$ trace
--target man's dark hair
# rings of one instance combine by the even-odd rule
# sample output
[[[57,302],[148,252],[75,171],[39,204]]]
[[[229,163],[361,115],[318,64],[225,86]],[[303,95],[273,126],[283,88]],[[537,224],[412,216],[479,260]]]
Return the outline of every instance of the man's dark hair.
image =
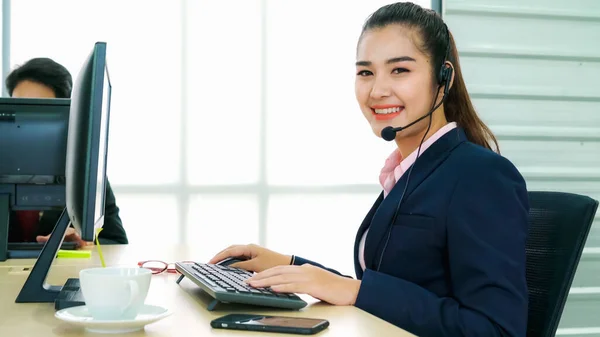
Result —
[[[34,58],[13,70],[7,77],[5,81],[6,87],[9,95],[12,96],[14,90],[19,83],[27,80],[45,85],[54,91],[56,98],[70,98],[73,84],[72,77],[68,70],[62,65],[49,58]]]

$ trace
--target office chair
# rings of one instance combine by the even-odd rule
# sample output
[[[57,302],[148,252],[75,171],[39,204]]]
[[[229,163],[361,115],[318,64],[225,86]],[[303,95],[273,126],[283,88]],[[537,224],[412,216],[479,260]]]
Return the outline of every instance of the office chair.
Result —
[[[570,193],[530,191],[529,196],[530,207],[529,218],[529,229],[526,250],[526,274],[529,293],[529,304],[527,337],[549,337],[555,335],[572,282],[593,220],[598,207],[598,201],[585,196]]]

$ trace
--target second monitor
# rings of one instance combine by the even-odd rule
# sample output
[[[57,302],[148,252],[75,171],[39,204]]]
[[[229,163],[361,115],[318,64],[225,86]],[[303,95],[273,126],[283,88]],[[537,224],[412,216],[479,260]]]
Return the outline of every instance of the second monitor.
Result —
[[[110,114],[111,84],[106,63],[106,43],[98,42],[84,64],[74,84],[71,102],[66,162],[66,201],[67,211],[71,222],[81,233],[81,238],[86,241],[93,241],[97,229],[103,226],[104,220],[106,181],[107,153]]]
[[[65,163],[70,104],[70,99],[0,98],[0,261],[17,256],[28,256],[21,251],[16,252],[12,246],[23,244],[18,242],[8,243],[11,230],[9,219],[14,216],[14,211],[42,211],[65,208]]]
[[[111,86],[106,65],[106,43],[98,41],[84,63],[73,88],[70,110],[65,171],[66,179],[66,206],[48,241],[42,250],[30,274],[15,302],[55,302],[63,287],[59,286],[51,286],[46,283],[46,277],[62,241],[69,222],[81,233],[81,238],[86,241],[94,241],[96,229],[103,226],[106,179],[106,160],[108,144],[108,130],[110,115]]]

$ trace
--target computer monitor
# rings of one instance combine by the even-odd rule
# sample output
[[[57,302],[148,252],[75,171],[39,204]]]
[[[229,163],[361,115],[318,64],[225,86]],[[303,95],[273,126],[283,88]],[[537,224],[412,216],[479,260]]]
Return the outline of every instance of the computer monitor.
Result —
[[[94,240],[96,230],[104,225],[104,209],[106,182],[106,173],[109,118],[110,114],[111,84],[106,65],[106,43],[96,43],[95,47],[83,66],[75,83],[72,92],[66,163],[66,187],[67,211],[71,222],[81,233],[82,239],[88,241]]]
[[[94,229],[103,225],[104,198],[106,179],[106,156],[108,144],[108,128],[110,117],[111,86],[106,65],[106,42],[97,42],[81,68],[73,88],[70,110],[65,171],[66,175],[66,207],[52,232],[49,240],[42,250],[30,274],[15,302],[54,302],[62,287],[47,285],[46,280],[48,272],[62,242],[69,220],[80,233],[83,240],[90,241],[95,237]]]
[[[42,178],[42,176],[53,178],[65,175],[65,162],[68,124],[69,120],[70,99],[3,98],[0,101],[0,153],[0,183],[5,182],[11,178],[16,181],[29,181]]]
[[[9,230],[9,216],[11,211],[26,210],[38,210],[65,209],[65,164],[68,126],[69,122],[70,99],[0,98],[0,262],[10,258],[12,252],[8,242]]]

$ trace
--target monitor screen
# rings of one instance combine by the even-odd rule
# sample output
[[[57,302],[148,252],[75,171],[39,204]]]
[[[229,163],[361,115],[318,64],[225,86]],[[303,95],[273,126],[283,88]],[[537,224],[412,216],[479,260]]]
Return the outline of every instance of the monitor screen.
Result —
[[[110,109],[110,104],[111,86],[108,73],[106,66],[104,69],[104,78],[102,98],[102,104],[100,122],[100,131],[96,185],[95,211],[94,218],[94,226],[96,229],[103,226],[105,203],[105,192],[106,188],[105,183],[107,160],[106,161],[107,151],[108,129],[108,124]]]
[[[104,225],[105,182],[107,157],[105,153],[107,149],[110,117],[111,84],[106,65],[106,43],[97,42],[93,51],[87,59],[77,77],[72,94],[68,132],[66,163],[65,167],[66,179],[66,201],[68,214],[73,225],[81,234],[82,239],[86,241],[93,241],[98,228]]]

